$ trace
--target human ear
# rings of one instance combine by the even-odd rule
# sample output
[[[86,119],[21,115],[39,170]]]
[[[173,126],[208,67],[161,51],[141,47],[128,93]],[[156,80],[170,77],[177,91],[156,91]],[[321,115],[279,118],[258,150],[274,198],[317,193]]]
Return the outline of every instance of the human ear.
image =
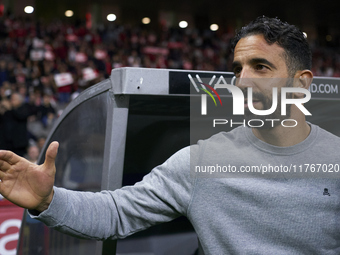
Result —
[[[296,84],[294,85],[301,88],[308,89],[312,81],[313,77],[313,73],[309,70],[305,69],[307,70],[298,71],[293,78],[298,79]]]
[[[299,71],[295,74],[294,79],[294,87],[301,88],[308,90],[312,82],[313,78],[313,73],[309,70],[306,69],[306,70]],[[304,97],[305,94],[301,93],[294,93],[294,95],[298,98]]]

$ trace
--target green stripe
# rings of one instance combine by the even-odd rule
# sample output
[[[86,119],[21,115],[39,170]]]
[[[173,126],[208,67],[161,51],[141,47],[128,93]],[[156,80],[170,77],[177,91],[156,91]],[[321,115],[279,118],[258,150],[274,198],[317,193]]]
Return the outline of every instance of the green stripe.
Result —
[[[213,96],[208,90],[201,88],[200,89],[202,90],[206,92],[206,93],[210,95],[213,100],[215,104],[216,107],[217,105],[216,101]]]

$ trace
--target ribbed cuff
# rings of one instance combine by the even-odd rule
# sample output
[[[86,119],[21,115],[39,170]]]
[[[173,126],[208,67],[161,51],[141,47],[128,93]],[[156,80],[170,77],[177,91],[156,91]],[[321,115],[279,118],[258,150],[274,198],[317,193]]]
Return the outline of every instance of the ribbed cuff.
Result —
[[[36,219],[51,227],[59,225],[62,220],[65,216],[66,211],[65,209],[68,202],[68,197],[67,192],[66,190],[62,188],[54,187],[54,195],[52,200],[49,206],[45,211],[41,212],[34,210],[28,210],[28,214],[29,214],[31,218]]]

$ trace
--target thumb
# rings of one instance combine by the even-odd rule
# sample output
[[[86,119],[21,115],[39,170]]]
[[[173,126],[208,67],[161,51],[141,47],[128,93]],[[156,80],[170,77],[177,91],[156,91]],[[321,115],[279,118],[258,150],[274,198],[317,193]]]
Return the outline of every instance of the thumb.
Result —
[[[58,142],[54,141],[49,146],[46,152],[45,160],[44,165],[47,169],[51,169],[54,168],[55,164],[55,159],[57,155],[59,144]]]

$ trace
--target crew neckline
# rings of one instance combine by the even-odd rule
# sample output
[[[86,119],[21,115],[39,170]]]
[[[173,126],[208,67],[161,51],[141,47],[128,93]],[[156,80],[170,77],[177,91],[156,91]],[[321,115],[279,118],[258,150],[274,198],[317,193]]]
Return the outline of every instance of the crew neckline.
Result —
[[[254,135],[251,128],[247,127],[243,129],[245,134],[245,135],[252,145],[263,151],[267,152],[271,154],[284,155],[291,155],[300,153],[304,151],[310,147],[313,144],[317,137],[319,128],[315,125],[308,122],[307,121],[308,125],[312,128],[307,138],[301,142],[295,145],[286,147],[282,147],[269,144],[261,140]]]

